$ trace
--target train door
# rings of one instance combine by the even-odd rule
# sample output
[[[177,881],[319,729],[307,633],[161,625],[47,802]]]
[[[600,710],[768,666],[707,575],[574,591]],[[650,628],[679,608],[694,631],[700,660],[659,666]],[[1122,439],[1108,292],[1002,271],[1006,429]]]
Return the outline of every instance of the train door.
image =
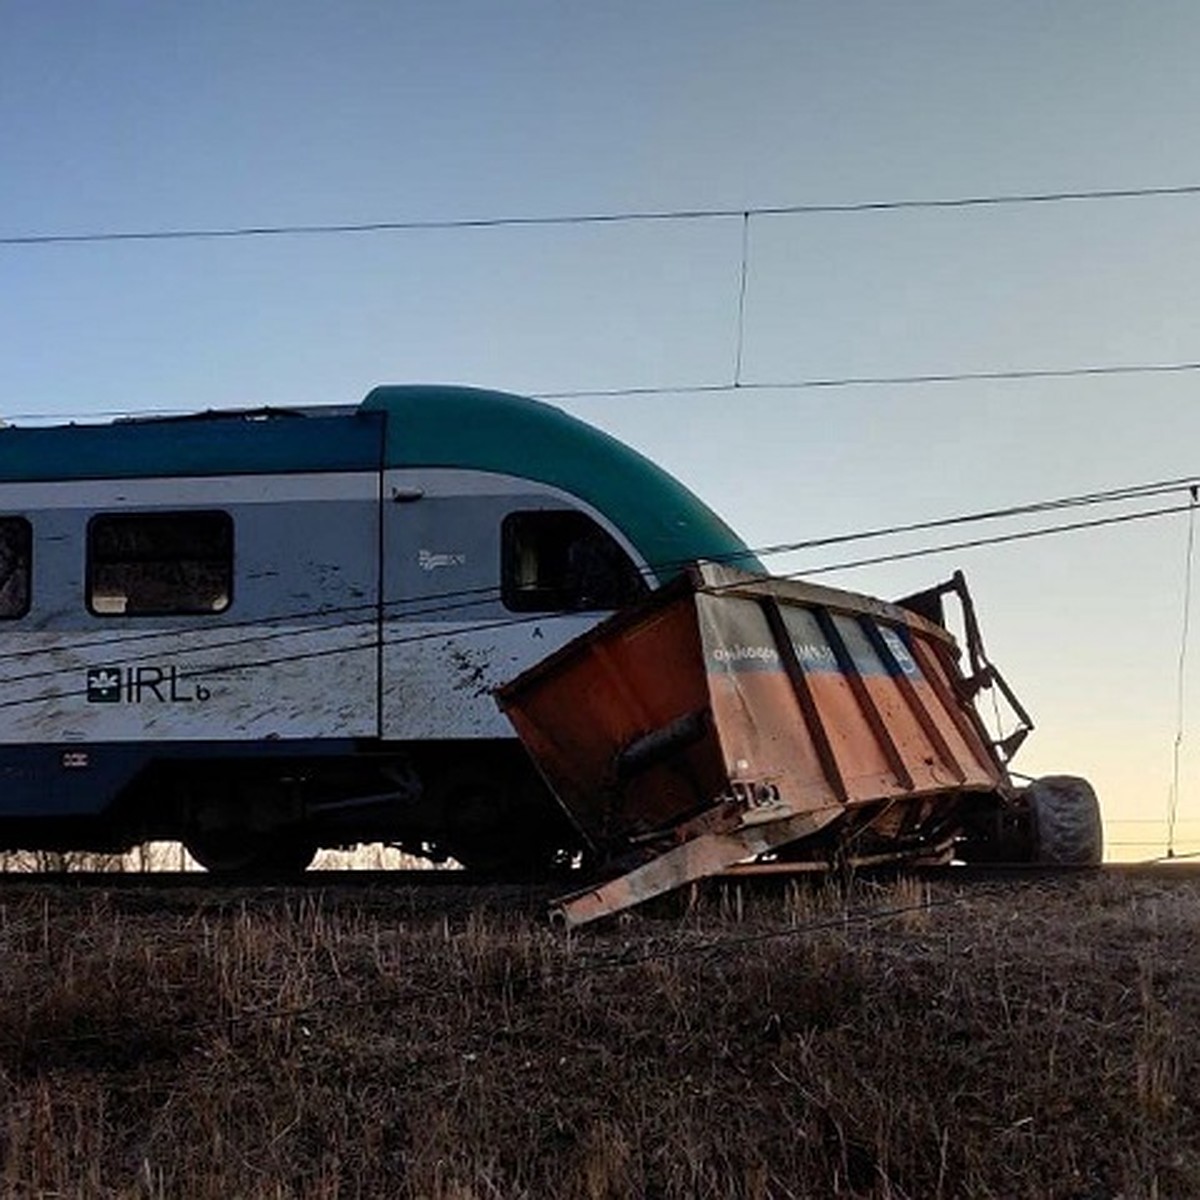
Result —
[[[422,741],[512,737],[511,728],[494,703],[492,691],[646,589],[643,578],[628,552],[595,515],[582,511],[570,497],[527,480],[483,472],[420,469],[388,471],[384,488],[384,610],[386,614],[382,663],[382,729],[384,738]]]

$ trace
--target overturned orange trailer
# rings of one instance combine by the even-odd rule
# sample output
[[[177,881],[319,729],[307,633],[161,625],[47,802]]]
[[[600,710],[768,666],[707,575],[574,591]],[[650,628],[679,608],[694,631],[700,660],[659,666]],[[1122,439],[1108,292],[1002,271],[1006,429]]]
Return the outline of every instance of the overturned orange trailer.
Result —
[[[599,881],[558,904],[558,913],[569,924],[585,923],[686,883],[762,857],[821,870],[842,863],[964,858],[1094,863],[1101,852],[1100,816],[1094,793],[1084,780],[1058,775],[1019,789],[1005,765],[1031,726],[1024,711],[985,656],[963,577],[898,604],[807,583],[750,575],[716,564],[700,564],[646,601],[609,619],[498,690],[499,702],[598,864]],[[992,741],[974,708],[974,697],[987,686],[1001,688],[1021,723],[1005,740]],[[967,659],[944,624],[943,599],[953,592],[963,603]]]

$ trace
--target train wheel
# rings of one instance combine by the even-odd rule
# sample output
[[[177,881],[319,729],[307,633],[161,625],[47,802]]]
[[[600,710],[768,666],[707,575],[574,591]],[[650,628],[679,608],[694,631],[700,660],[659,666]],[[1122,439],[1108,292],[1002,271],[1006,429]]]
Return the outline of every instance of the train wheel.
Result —
[[[1085,779],[1072,776],[1047,776],[1036,780],[1025,792],[1032,820],[1034,860],[1041,863],[1068,865],[1093,865],[1101,863],[1103,848],[1103,834],[1099,803],[1095,791]]]
[[[510,780],[501,769],[490,771],[476,765],[450,769],[430,790],[436,810],[446,829],[445,843],[450,855],[470,871],[494,875],[536,873],[549,867],[551,857],[522,822]]]
[[[312,843],[302,839],[232,830],[193,832],[184,841],[185,848],[200,865],[212,873],[230,875],[279,874],[300,874],[309,866],[315,855],[316,848]]]

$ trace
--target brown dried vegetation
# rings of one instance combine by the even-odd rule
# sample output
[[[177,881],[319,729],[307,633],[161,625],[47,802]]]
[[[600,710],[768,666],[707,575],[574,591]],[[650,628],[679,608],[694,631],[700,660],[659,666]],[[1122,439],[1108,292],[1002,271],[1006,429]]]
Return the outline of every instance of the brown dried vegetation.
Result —
[[[0,1192],[7,1196],[567,1198],[682,1197],[1162,1197],[1200,1194],[1200,1083],[1193,1040],[1200,1025],[1200,884],[1100,879],[958,891],[921,885],[749,896],[717,890],[571,938],[542,925],[535,895],[514,889],[481,899],[461,892],[272,891],[234,895],[11,888],[0,894],[0,1087]]]

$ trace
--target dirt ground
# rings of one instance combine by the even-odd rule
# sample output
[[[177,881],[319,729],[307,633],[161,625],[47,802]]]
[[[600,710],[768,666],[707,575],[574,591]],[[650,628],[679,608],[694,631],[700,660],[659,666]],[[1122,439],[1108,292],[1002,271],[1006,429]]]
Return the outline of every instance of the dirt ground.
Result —
[[[1092,876],[1049,882],[855,884],[847,890],[790,886],[768,894],[717,885],[570,937],[548,927],[539,914],[549,892],[526,889],[403,888],[153,892],[7,885],[0,891],[0,1191],[4,1196],[569,1198],[680,1197],[1179,1197],[1200,1195],[1200,875],[1165,879]]]

